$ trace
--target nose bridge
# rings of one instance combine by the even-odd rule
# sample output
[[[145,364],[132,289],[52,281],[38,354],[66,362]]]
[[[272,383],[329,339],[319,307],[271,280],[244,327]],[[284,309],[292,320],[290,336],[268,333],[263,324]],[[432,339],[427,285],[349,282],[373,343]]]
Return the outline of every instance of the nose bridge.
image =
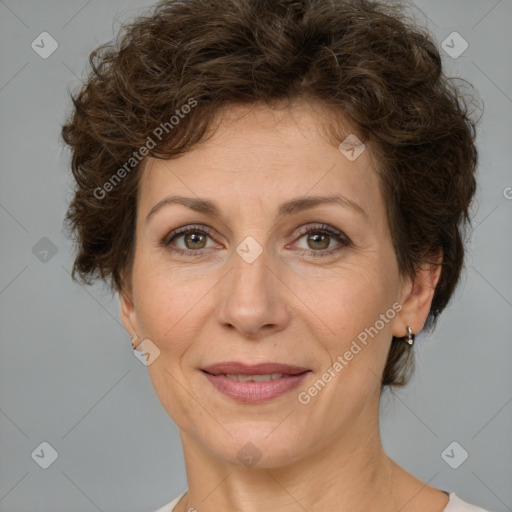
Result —
[[[261,308],[271,300],[270,291],[268,288],[272,273],[269,267],[272,263],[269,261],[268,250],[263,248],[254,238],[248,237],[237,246],[235,255],[233,253],[233,270],[231,278],[231,290],[230,297],[236,298],[236,302],[240,305],[250,306],[253,310]]]
[[[253,237],[247,237],[237,247],[232,256],[232,267],[222,299],[222,305],[219,312],[219,321],[225,324],[230,324],[246,335],[253,334],[263,326],[269,325],[276,326],[284,321],[285,308],[280,297],[280,288],[277,283],[275,273],[272,269],[271,252],[263,247]]]

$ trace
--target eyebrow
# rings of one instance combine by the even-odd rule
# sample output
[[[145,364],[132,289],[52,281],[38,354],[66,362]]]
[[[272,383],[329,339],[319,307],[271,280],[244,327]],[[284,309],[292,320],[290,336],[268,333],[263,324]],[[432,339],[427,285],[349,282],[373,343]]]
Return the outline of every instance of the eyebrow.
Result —
[[[365,210],[356,203],[342,195],[334,196],[310,196],[293,199],[281,204],[278,213],[279,216],[287,216],[325,204],[334,203],[353,210],[368,220],[368,216]],[[146,217],[146,222],[162,208],[167,205],[172,204],[180,204],[200,213],[221,219],[222,215],[220,209],[214,201],[208,199],[187,197],[183,196],[170,196],[163,199],[153,206]]]

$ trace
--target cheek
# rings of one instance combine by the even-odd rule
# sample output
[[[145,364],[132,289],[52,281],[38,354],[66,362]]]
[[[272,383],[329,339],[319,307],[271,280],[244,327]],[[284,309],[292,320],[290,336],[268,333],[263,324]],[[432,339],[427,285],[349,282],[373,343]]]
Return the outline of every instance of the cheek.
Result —
[[[139,335],[151,340],[160,350],[160,356],[147,367],[152,384],[159,401],[171,417],[184,429],[192,420],[189,413],[189,400],[188,383],[182,381],[182,370],[181,365],[193,341],[197,337],[202,324],[207,319],[197,319],[200,309],[196,306],[210,287],[204,287],[190,276],[182,276],[173,269],[173,273],[154,262],[140,260],[133,268],[133,281],[135,305]]]
[[[374,323],[391,305],[390,301],[392,296],[386,282],[385,272],[375,264],[361,265],[350,264],[333,270],[328,273],[318,273],[314,275],[309,275],[308,279],[300,278],[295,279],[292,288],[298,297],[310,310],[310,314],[315,314],[331,331],[345,339],[349,336],[356,336],[360,330]]]
[[[140,259],[133,271],[133,281],[136,312],[140,335],[150,339],[155,343],[162,352],[171,352],[178,354],[185,351],[189,342],[200,328],[202,319],[197,318],[201,311],[200,304],[209,290],[214,284],[211,273],[201,277],[192,269],[169,268],[153,261]]]
[[[337,377],[330,392],[341,398],[348,388],[361,403],[372,393],[385,364],[391,340],[392,324],[396,311],[392,308],[395,298],[393,292],[393,279],[390,275],[390,269],[386,269],[375,260],[370,264],[355,264],[347,265],[330,275],[329,279],[311,281],[300,280],[301,288],[297,295],[311,298],[307,304],[312,311],[304,311],[308,316],[310,325],[317,325],[316,338],[325,355],[322,366],[324,371],[333,371],[333,366],[338,361],[338,367],[334,371]],[[352,403],[344,406],[349,408],[356,405]]]

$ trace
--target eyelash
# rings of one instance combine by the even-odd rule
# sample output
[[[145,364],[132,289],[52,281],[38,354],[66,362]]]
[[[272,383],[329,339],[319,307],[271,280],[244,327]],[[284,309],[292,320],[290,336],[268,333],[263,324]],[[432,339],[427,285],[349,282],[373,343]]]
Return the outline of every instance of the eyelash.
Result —
[[[342,248],[351,245],[350,240],[342,233],[330,228],[330,226],[324,224],[318,227],[309,226],[298,234],[298,240],[304,236],[312,233],[328,235],[336,239],[341,245],[328,250],[309,250],[301,249],[297,251],[302,254],[306,253],[314,258],[319,257],[324,257],[329,256],[338,251]],[[175,241],[180,235],[185,235],[192,232],[199,233],[210,236],[212,231],[204,226],[195,226],[193,225],[175,230],[165,236],[161,243],[162,246],[184,256],[195,256],[208,249],[191,250],[174,247],[171,248],[171,243]]]

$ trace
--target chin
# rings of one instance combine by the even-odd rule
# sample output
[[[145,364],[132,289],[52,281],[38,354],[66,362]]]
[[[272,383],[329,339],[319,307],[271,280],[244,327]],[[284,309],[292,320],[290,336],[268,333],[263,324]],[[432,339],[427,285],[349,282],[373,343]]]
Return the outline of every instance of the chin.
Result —
[[[239,422],[234,429],[232,424],[225,427],[229,434],[223,431],[223,439],[212,439],[208,436],[202,438],[202,442],[217,459],[234,466],[259,469],[283,467],[292,463],[303,456],[303,451],[306,445],[304,439],[297,435],[297,432],[291,432],[277,422]]]

